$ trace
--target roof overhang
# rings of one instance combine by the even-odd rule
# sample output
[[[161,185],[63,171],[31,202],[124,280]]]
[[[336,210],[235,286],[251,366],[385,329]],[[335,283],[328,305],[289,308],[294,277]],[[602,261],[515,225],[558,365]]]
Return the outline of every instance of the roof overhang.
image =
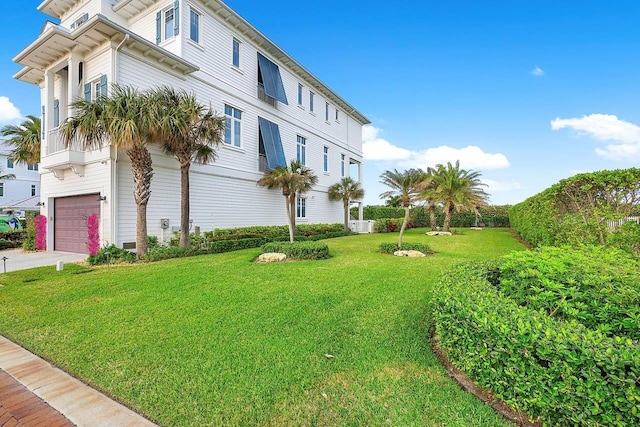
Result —
[[[301,78],[313,84],[320,92],[324,97],[340,107],[345,113],[350,115],[363,125],[371,123],[367,118],[295,60],[281,49],[247,21],[220,0],[202,0],[205,5],[215,12],[217,16],[246,37],[266,52],[279,61]],[[114,6],[114,11],[135,5],[139,7],[144,4],[149,2],[149,0],[122,0]]]
[[[37,9],[42,12],[50,16],[60,19],[63,14],[69,10],[75,5],[81,1],[78,0],[45,0],[39,5]]]
[[[152,59],[184,74],[188,74],[197,71],[198,67],[168,51],[137,35],[101,15],[95,15],[79,28],[71,32],[65,28],[55,24],[46,25],[40,36],[32,43],[15,57],[13,61],[25,67],[13,76],[17,79],[38,85],[44,78],[45,71],[62,58],[74,51],[81,53],[87,53],[107,42],[120,43],[127,37],[126,47],[141,52],[147,59]]]
[[[124,16],[126,19],[130,19],[145,11],[147,9],[156,4],[156,0],[121,0],[112,7],[113,11],[119,14]]]

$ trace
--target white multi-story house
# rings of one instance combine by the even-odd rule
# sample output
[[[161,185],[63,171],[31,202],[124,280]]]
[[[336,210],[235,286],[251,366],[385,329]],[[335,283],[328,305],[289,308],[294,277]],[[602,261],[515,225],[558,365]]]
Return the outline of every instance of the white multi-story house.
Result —
[[[39,164],[29,165],[13,163],[8,157],[10,148],[4,140],[0,140],[0,175],[6,175],[13,174],[16,178],[0,181],[0,208],[3,213],[10,212],[22,217],[25,210],[36,210],[40,191],[40,183]]]
[[[327,188],[349,174],[360,181],[362,177],[362,127],[369,120],[220,0],[45,0],[37,8],[41,11],[60,20],[60,24],[47,23],[36,40],[15,57],[14,61],[25,67],[13,77],[41,87],[43,134],[41,165],[43,214],[48,218],[48,249],[86,252],[86,217],[93,212],[99,215],[102,242],[133,249],[135,242],[136,219],[131,166],[126,155],[109,147],[87,152],[78,147],[64,148],[58,135],[58,126],[72,114],[71,102],[81,97],[89,100],[108,92],[112,82],[144,89],[161,85],[169,85],[195,93],[200,101],[226,117],[226,133],[215,164],[194,165],[191,170],[191,223],[205,231],[220,227],[286,224],[284,201],[279,191],[258,187],[255,182],[268,170],[297,157],[316,172],[320,184],[297,201],[297,222],[322,223],[342,222],[342,204],[328,200]],[[162,219],[169,219],[170,227],[180,224],[180,184],[178,163],[152,146],[154,172],[151,198],[148,205],[148,230],[151,235],[163,236]]]

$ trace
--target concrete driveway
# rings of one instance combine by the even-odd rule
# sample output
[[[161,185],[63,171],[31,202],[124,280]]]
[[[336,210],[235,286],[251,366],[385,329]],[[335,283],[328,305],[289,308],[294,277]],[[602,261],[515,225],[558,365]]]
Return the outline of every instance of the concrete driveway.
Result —
[[[72,263],[86,260],[89,255],[83,254],[55,251],[33,252],[24,253],[22,249],[10,249],[0,251],[0,273],[4,272],[4,265],[6,265],[6,271],[8,272],[44,266],[55,266],[59,260],[65,263]],[[3,257],[7,257],[6,262],[3,266]]]

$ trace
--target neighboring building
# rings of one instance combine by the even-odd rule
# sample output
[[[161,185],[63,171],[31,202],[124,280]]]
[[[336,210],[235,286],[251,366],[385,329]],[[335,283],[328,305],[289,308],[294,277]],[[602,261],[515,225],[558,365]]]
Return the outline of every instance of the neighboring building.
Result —
[[[191,172],[191,217],[194,225],[206,230],[221,227],[286,224],[284,202],[280,192],[259,187],[255,184],[266,170],[298,157],[319,176],[319,185],[298,201],[298,223],[333,223],[342,221],[342,204],[328,200],[327,188],[352,171],[361,180],[362,147],[361,130],[370,121],[220,0],[46,0],[37,9],[60,20],[60,25],[47,22],[39,38],[13,59],[25,67],[13,77],[41,87],[43,134],[41,170],[43,212],[49,219],[47,248],[86,252],[86,215],[99,213],[102,244],[112,243],[131,249],[135,246],[136,215],[131,168],[127,156],[109,147],[94,151],[84,151],[75,146],[65,150],[56,129],[71,113],[71,102],[79,97],[91,99],[107,92],[111,82],[143,88],[168,85],[196,93],[200,101],[216,110],[227,119],[226,139],[218,151],[218,160],[212,165],[193,165]],[[150,235],[165,236],[160,219],[168,219],[171,226],[180,224],[180,181],[177,161],[153,147],[154,174],[148,212],[148,230]]]
[[[8,158],[10,150],[5,141],[0,140],[0,174],[3,175],[15,174],[15,179],[0,181],[0,211],[13,213],[17,216],[23,217],[26,210],[40,210],[37,206],[38,200],[40,193],[40,183],[39,164],[31,165],[20,164],[11,162]]]

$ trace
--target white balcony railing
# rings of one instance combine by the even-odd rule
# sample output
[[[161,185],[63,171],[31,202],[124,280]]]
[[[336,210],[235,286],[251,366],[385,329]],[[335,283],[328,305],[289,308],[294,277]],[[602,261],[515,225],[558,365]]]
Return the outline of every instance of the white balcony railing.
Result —
[[[64,143],[59,132],[59,128],[54,129],[49,131],[47,135],[46,144],[46,148],[45,155],[49,155],[65,151],[72,151],[81,152],[85,151],[79,141],[74,141],[67,147]]]

